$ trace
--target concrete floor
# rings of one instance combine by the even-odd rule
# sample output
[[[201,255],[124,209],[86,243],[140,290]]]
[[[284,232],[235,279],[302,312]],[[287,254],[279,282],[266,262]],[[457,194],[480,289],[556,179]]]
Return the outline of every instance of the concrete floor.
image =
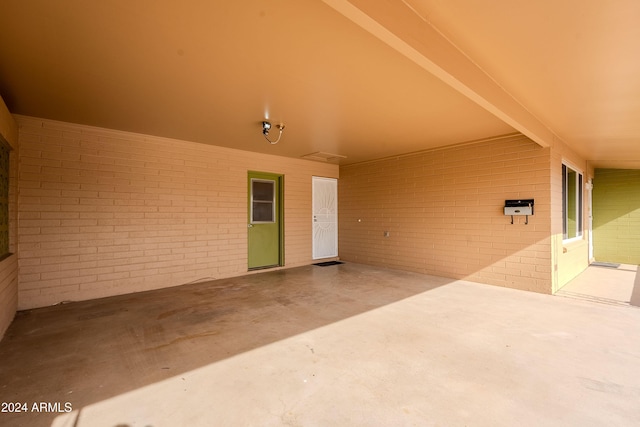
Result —
[[[598,303],[629,306],[640,306],[640,272],[637,265],[617,264],[613,264],[607,266],[593,264],[577,277],[562,288],[556,295],[566,297],[583,299]]]
[[[19,313],[0,345],[0,402],[27,402],[28,413],[0,413],[0,426],[88,427],[241,426],[609,426],[640,426],[640,308],[557,297],[347,263],[329,267],[309,266],[126,296],[63,305]],[[32,412],[33,402],[58,403],[62,412]]]

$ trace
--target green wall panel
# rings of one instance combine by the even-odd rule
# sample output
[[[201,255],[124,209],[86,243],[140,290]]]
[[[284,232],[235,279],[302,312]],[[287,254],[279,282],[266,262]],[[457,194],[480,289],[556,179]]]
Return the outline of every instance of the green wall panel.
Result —
[[[597,261],[640,265],[640,170],[602,169],[596,169],[594,179],[593,202],[593,236],[594,256]]]

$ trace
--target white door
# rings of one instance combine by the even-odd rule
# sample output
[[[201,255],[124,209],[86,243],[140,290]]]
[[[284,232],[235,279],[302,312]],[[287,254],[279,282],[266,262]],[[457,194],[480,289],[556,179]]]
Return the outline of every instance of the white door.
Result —
[[[338,256],[337,203],[337,179],[317,177],[312,177],[313,207],[312,206],[313,215],[313,259],[329,258]]]

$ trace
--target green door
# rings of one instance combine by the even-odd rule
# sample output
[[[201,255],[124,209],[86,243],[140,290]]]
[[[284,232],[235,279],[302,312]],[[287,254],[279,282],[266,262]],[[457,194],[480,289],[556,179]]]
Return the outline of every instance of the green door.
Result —
[[[282,212],[282,193],[283,179],[282,175],[259,172],[249,172],[248,177],[248,269],[257,269],[273,267],[283,265]]]

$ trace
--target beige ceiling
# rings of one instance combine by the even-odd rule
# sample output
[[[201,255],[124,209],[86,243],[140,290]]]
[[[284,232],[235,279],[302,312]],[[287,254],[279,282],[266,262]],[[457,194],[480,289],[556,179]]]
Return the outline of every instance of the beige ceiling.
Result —
[[[294,157],[320,151],[346,156],[345,164],[520,132],[544,146],[562,139],[597,166],[640,167],[640,24],[640,3],[636,0],[540,0],[408,0],[404,1],[340,0],[199,0],[171,1],[3,0],[0,15],[0,94],[14,113]],[[284,135],[278,145],[269,145],[261,135],[261,123],[263,119],[285,124]]]

